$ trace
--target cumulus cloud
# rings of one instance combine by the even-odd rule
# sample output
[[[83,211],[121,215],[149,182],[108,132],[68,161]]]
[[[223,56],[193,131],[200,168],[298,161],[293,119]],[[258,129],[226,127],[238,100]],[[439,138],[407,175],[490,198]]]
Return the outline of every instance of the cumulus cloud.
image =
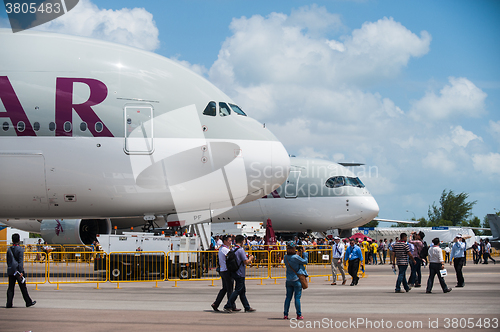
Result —
[[[465,125],[456,123],[457,117],[482,116],[485,112],[486,94],[465,77],[449,78],[449,83],[439,87],[441,91],[429,92],[421,99],[403,106],[374,89],[392,80],[399,85],[398,76],[413,59],[427,55],[432,38],[426,31],[413,32],[392,18],[382,18],[373,22],[367,22],[351,30],[343,26],[338,16],[327,13],[323,7],[311,6],[295,10],[291,14],[275,13],[233,19],[230,28],[232,33],[222,45],[217,59],[208,71],[208,78],[235,100],[251,116],[263,122],[283,142],[289,153],[305,157],[323,158],[328,160],[366,163],[366,168],[377,167],[376,176],[359,176],[378,200],[392,206],[408,205],[413,196],[403,199],[410,188],[425,211],[428,205],[422,197],[428,197],[430,191],[440,192],[455,185],[463,186],[464,175],[472,178],[478,174],[474,171],[472,155],[477,159],[489,152],[489,148],[480,136]],[[500,134],[500,122],[490,122],[489,132]],[[408,93],[408,88],[397,86],[392,93]],[[473,181],[482,181],[481,177],[475,177]],[[406,102],[404,96],[397,100]]]
[[[234,34],[226,39],[219,53],[218,58],[209,71],[209,78],[225,91],[232,90],[236,87],[250,88],[261,84],[279,84],[283,85],[294,83],[318,87],[338,87],[347,84],[369,84],[375,80],[394,76],[399,73],[402,67],[406,66],[410,58],[425,55],[429,50],[431,36],[423,30],[419,37],[391,18],[384,18],[374,22],[367,22],[359,29],[354,30],[351,35],[343,36],[337,40],[328,37],[342,29],[338,16],[327,13],[323,7],[311,6],[294,11],[290,16],[280,13],[271,13],[266,17],[255,15],[249,18],[244,17],[232,20],[230,28]]]
[[[483,173],[487,175],[493,175],[495,174],[500,175],[500,153],[493,153],[486,154],[477,154],[472,157],[474,169]]]
[[[429,152],[426,157],[422,160],[424,168],[429,168],[437,170],[441,173],[449,173],[455,171],[456,166],[454,162],[450,158],[449,154],[442,150],[438,150],[434,152]]]
[[[74,35],[94,38],[114,42],[152,51],[159,47],[158,30],[152,14],[147,11],[143,8],[125,8],[118,10],[99,9],[96,5],[89,0],[80,0],[77,6],[66,14],[54,20],[35,28],[37,30],[48,31]]]
[[[492,135],[492,136],[496,138],[499,143],[500,141],[500,121],[494,121],[490,120],[489,123],[489,131]]]
[[[179,60],[179,55],[175,55],[177,56],[170,57],[170,59],[187,68],[202,76],[207,73],[207,70],[205,66],[197,64],[192,64],[187,61],[183,60]]]
[[[471,141],[476,139],[482,141],[483,141],[481,137],[479,137],[472,132],[464,129],[460,126],[455,126],[457,127],[452,127],[452,142],[461,147],[467,147],[467,146]]]
[[[458,78],[453,77],[449,77],[449,85],[444,86],[437,96],[434,91],[427,92],[423,98],[417,101],[414,101],[410,113],[413,118],[417,120],[440,120],[456,116],[477,117],[485,113],[485,106],[484,101],[488,95],[467,79],[462,77]]]

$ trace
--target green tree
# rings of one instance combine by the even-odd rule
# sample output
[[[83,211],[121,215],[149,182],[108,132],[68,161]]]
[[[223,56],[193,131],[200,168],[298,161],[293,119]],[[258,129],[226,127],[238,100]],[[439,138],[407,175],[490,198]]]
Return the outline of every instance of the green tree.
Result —
[[[429,226],[455,226],[459,225],[469,217],[471,213],[471,210],[478,201],[468,202],[467,201],[469,194],[463,192],[459,194],[455,194],[451,189],[447,192],[445,188],[442,193],[439,202],[439,206],[436,206],[435,202],[428,208]]]
[[[368,223],[360,227],[377,227],[379,223],[378,221],[373,220]]]
[[[476,216],[475,216],[470,220],[462,221],[461,226],[468,227],[473,227],[480,228],[481,226],[481,220]],[[474,228],[473,233],[474,231],[475,235],[482,235],[482,231],[480,230],[475,230]]]

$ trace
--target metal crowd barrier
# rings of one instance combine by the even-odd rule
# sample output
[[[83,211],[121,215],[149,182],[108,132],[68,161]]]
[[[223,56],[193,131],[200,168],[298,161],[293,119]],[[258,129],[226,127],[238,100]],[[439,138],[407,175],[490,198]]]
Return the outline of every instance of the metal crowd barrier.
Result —
[[[221,279],[217,271],[218,263],[218,251],[170,251],[166,253],[162,251],[150,251],[112,252],[108,254],[100,251],[95,252],[84,249],[69,252],[68,247],[55,247],[50,253],[36,251],[25,251],[24,261],[27,283],[36,285],[45,283],[56,284],[58,290],[60,284],[86,283],[96,283],[99,289],[99,283],[109,282],[116,283],[119,289],[119,283],[126,282],[149,282],[174,281],[176,287],[178,281],[191,280],[209,280],[214,286],[214,281]],[[275,284],[280,279],[286,278],[286,267],[283,260],[286,254],[286,250],[270,250],[280,248],[277,246],[271,246],[264,250],[246,250],[247,255],[254,255],[255,259],[251,265],[246,267],[246,280],[260,280],[262,285],[265,279],[274,279]],[[309,263],[305,266],[310,278],[331,276],[331,249],[308,249],[309,257]],[[2,267],[0,271],[0,284],[8,284],[6,257],[6,252],[0,252],[0,263]],[[364,262],[360,266],[359,274],[364,277]]]
[[[212,250],[208,251],[169,251],[166,256],[167,260],[166,269],[166,280],[175,282],[174,287],[177,287],[177,282],[181,280],[207,280],[212,281],[212,285],[214,285],[214,281],[220,279],[218,272],[216,271],[219,264],[218,261],[218,251]]]
[[[107,269],[100,265],[101,269],[96,270],[95,268],[96,256],[105,257],[106,253],[92,252],[87,253],[77,252],[65,252],[61,253],[57,252],[51,252],[48,257],[48,282],[52,284],[56,284],[58,290],[60,284],[81,283],[97,283],[97,288],[99,287],[99,283],[107,282]]]
[[[45,253],[24,253],[24,266],[26,281],[27,284],[35,284],[37,290],[39,284],[44,284],[47,280],[47,264],[46,257],[47,257]],[[0,252],[0,256],[1,274],[0,284],[8,284],[7,268],[6,251],[4,252]],[[40,254],[40,257],[36,256]]]
[[[119,288],[119,282],[156,282],[156,287],[158,281],[166,281],[166,267],[165,263],[166,255],[164,251],[131,251],[129,252],[111,252],[107,255],[103,256],[100,263],[102,267],[106,266],[109,272],[109,276],[108,280],[113,283],[117,283],[117,288]]]

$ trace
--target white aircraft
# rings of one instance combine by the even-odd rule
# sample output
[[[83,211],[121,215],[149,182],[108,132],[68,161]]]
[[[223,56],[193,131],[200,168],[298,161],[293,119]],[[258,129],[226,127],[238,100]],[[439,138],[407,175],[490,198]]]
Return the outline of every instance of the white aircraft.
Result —
[[[283,146],[265,126],[250,118],[227,96],[205,79],[176,63],[159,55],[125,46],[79,37],[29,31],[14,34],[9,30],[2,29],[0,35],[0,221],[17,228],[44,229],[58,235],[68,235],[64,243],[78,243],[75,234],[86,229],[108,234],[111,230],[111,218],[134,217],[144,222],[152,222],[156,217],[176,213],[190,213],[194,216],[204,215],[258,199],[279,187],[287,178],[289,171],[289,158]]]
[[[324,160],[298,158],[290,157],[291,169],[289,177],[285,183],[276,190],[258,200],[239,205],[229,210],[225,209],[212,211],[211,217],[205,217],[201,215],[194,221],[190,213],[174,213],[167,216],[166,226],[186,226],[194,223],[244,221],[264,221],[270,218],[276,231],[317,231],[322,232],[332,229],[345,230],[363,225],[374,219],[379,211],[378,204],[357,176],[342,165]],[[101,233],[96,225],[87,220],[57,219],[59,220],[44,220],[40,223],[36,220],[15,220],[15,227],[23,230],[42,234],[44,239],[53,243],[91,243],[97,234]],[[140,218],[110,218],[110,222],[120,230],[141,226],[144,221]],[[157,219],[157,225],[162,226],[161,219]]]
[[[216,211],[211,218],[201,221],[205,222],[254,221],[266,221],[269,217],[272,221],[273,229],[277,231],[318,231],[322,232],[332,229],[346,229],[361,226],[373,220],[379,212],[378,204],[357,176],[345,167],[333,162],[316,159],[309,159],[290,157],[291,168],[290,175],[285,183],[276,190],[258,200],[237,206],[227,211]],[[167,226],[186,226],[190,221],[172,213],[167,218]]]

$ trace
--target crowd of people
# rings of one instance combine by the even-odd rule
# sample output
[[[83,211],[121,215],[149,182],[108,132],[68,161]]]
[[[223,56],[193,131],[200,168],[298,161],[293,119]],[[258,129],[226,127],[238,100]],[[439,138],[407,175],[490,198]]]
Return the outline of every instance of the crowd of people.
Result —
[[[436,275],[444,293],[451,292],[444,279],[446,262],[454,266],[457,282],[456,287],[465,287],[465,282],[462,270],[466,260],[466,242],[460,233],[456,236],[451,247],[444,255],[439,238],[434,238],[430,247],[424,240],[425,234],[413,232],[408,236],[404,232],[394,241],[385,239],[377,241],[366,237],[362,240],[353,237],[341,240],[340,237],[334,237],[330,243],[328,239],[302,238],[297,237],[287,242],[280,239],[272,246],[286,251],[282,262],[286,269],[286,295],[284,305],[284,319],[289,319],[289,308],[293,297],[298,321],[302,319],[301,302],[302,289],[307,288],[307,271],[305,266],[308,262],[309,254],[305,249],[309,246],[313,248],[331,250],[331,268],[333,281],[331,285],[337,285],[337,274],[341,274],[343,286],[347,281],[344,266],[348,267],[348,273],[351,277],[350,286],[356,286],[359,281],[358,272],[360,265],[385,264],[388,255],[396,276],[395,293],[409,292],[413,288],[421,287],[422,266],[429,266],[429,276],[427,280],[426,293],[431,293]],[[211,306],[214,311],[220,311],[219,308],[226,295],[227,301],[223,307],[224,312],[235,312],[243,310],[236,307],[236,301],[239,296],[245,312],[257,311],[250,306],[246,293],[245,279],[247,266],[253,263],[255,256],[246,254],[245,249],[254,250],[261,250],[265,248],[264,239],[258,236],[246,237],[242,235],[212,236],[210,249],[217,250],[219,265],[217,269],[221,277],[222,287]],[[27,307],[36,304],[29,296],[25,284],[19,277],[24,278],[23,257],[23,249],[19,245],[19,235],[15,233],[12,237],[13,245],[8,249],[7,256],[9,283],[6,308],[11,308],[14,294],[14,287],[17,280]],[[488,260],[496,262],[491,256],[491,245],[488,238],[472,245],[474,264],[488,264]],[[95,240],[92,246],[94,250],[99,250],[99,243]],[[409,265],[411,271],[407,280],[406,272]]]

